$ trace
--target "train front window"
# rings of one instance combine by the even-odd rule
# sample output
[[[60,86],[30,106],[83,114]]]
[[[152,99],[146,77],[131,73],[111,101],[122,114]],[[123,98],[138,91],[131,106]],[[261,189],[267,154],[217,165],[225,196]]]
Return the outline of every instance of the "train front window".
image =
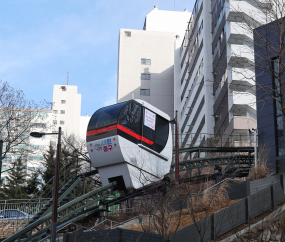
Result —
[[[123,126],[127,128],[135,133],[139,135],[141,135],[141,104],[133,101],[129,103],[122,109],[122,110],[119,117],[118,123]]]
[[[103,108],[94,113],[90,120],[87,131],[91,131],[96,129],[112,125],[117,124],[119,115],[121,110],[127,102],[122,102],[124,103],[121,103]]]

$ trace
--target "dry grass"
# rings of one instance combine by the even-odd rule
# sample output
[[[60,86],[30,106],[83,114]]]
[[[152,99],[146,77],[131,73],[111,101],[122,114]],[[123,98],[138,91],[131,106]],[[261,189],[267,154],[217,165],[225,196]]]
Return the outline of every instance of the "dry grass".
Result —
[[[187,205],[190,212],[190,213],[194,213],[213,210],[218,206],[223,203],[228,201],[229,199],[227,190],[225,189],[226,185],[224,183],[220,185],[215,187],[209,188],[202,192],[200,192],[194,196],[194,195],[189,197],[187,201],[188,203]],[[210,184],[206,184],[207,187]]]
[[[186,203],[188,208],[173,212],[169,206],[165,202],[161,201],[161,207],[157,208],[154,207],[152,213],[148,213],[150,220],[145,223],[141,225],[134,225],[125,228],[128,229],[165,235],[165,233],[170,234],[206,217],[236,202],[237,201],[229,201],[227,192],[223,183],[219,186],[204,190],[211,185],[207,183],[193,185],[187,184],[180,185],[178,189],[180,194],[182,193],[184,196],[187,191]],[[164,207],[166,209],[161,209]]]
[[[268,166],[269,152],[268,147],[267,149],[266,145],[262,145],[264,146],[260,146],[259,149],[257,161],[257,166],[252,167],[247,178],[248,181],[251,181],[263,178],[265,178],[270,174]]]
[[[230,201],[225,201],[214,207],[209,211],[204,211],[196,212],[194,217],[190,214],[188,209],[184,209],[181,211],[177,211],[173,213],[172,214],[171,220],[169,226],[170,227],[169,234],[171,234],[196,222],[232,204],[240,200],[232,200]],[[154,233],[158,234],[162,234],[162,229],[161,231],[162,223],[162,219],[156,217],[151,219],[147,222],[141,225],[131,226],[123,228],[138,231]]]

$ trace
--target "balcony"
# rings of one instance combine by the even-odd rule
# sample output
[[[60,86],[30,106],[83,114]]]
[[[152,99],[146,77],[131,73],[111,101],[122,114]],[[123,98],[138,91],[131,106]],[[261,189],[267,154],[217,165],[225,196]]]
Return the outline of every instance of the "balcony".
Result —
[[[233,116],[233,117],[230,122],[228,126],[225,131],[225,134],[232,134],[235,130],[238,131],[244,130],[247,134],[249,128],[250,130],[253,128],[255,129],[257,126],[257,121],[250,117],[242,116]],[[237,132],[240,133],[242,132]]]
[[[253,94],[249,92],[245,92],[233,91],[232,90],[231,95],[229,93],[229,110],[233,112],[240,111],[238,110],[242,110],[244,111],[248,109],[249,110],[252,112],[256,112],[256,96]]]

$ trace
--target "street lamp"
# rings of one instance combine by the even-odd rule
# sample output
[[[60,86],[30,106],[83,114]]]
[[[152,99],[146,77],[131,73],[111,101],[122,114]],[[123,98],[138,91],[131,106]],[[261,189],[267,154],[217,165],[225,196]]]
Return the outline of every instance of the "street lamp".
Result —
[[[61,144],[61,127],[59,127],[59,129],[58,133],[49,133],[35,132],[31,132],[30,134],[31,136],[36,138],[40,138],[45,135],[53,135],[58,134],[58,140],[56,156],[56,160],[55,177],[54,186],[53,201],[52,216],[51,235],[51,242],[55,242],[56,241],[56,237],[57,217],[58,198],[59,178],[59,170],[60,164]]]

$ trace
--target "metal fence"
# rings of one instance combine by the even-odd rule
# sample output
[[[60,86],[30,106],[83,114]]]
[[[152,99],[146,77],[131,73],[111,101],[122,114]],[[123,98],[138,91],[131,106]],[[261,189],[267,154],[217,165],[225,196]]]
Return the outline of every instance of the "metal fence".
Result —
[[[201,134],[193,133],[188,134],[186,133],[182,133],[184,134],[179,134],[179,148],[186,148],[202,146],[203,147],[253,147],[254,145],[254,135],[252,134],[246,135],[248,134],[227,134],[217,135],[205,133],[199,133]],[[257,142],[258,144],[258,139]]]
[[[41,208],[46,204],[49,199],[36,199],[32,200],[24,199],[8,199],[6,200],[0,200],[0,221],[8,221],[20,219],[21,220],[29,220],[33,215],[38,213]]]

